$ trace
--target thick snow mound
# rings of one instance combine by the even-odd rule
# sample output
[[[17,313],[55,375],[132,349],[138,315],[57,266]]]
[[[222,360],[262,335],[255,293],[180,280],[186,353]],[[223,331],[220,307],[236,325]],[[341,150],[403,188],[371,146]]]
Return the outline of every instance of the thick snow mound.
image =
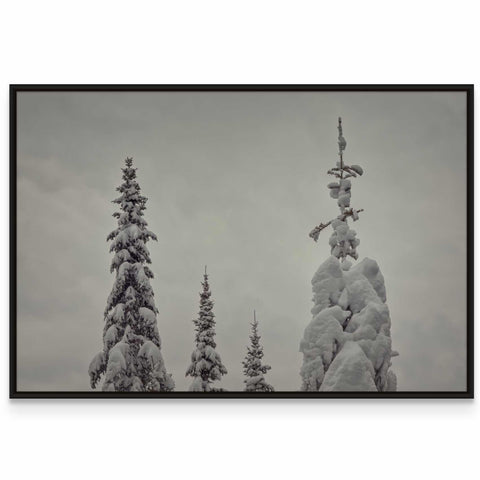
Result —
[[[109,384],[115,386],[115,391],[118,391],[118,388],[122,381],[127,369],[127,361],[129,346],[123,341],[116,344],[110,351],[106,370],[104,386],[104,390],[110,390]]]
[[[143,359],[148,360],[154,365],[159,363],[163,365],[163,359],[159,348],[151,341],[146,341],[138,351],[138,357]]]
[[[353,269],[359,272],[366,277],[372,286],[375,290],[380,299],[384,302],[386,301],[386,292],[384,278],[376,261],[371,259],[367,257],[358,263]]]
[[[245,391],[250,392],[273,392],[274,390],[272,386],[267,383],[263,374],[259,374],[251,377],[245,380],[246,388],[245,386]]]
[[[315,315],[325,308],[326,308],[337,303],[340,296],[341,292],[345,287],[345,281],[343,277],[343,273],[340,267],[340,264],[336,258],[331,255],[319,268],[313,277],[312,281],[313,297],[314,306],[311,311],[313,315]]]
[[[156,315],[154,311],[152,309],[144,307],[140,307],[139,310],[139,314],[143,321],[148,325],[155,325],[156,323]]]
[[[348,304],[348,309],[354,313],[358,313],[371,303],[381,303],[381,301],[370,282],[360,273],[353,269],[346,273],[347,287],[346,285],[347,295],[347,299],[344,303]]]
[[[319,356],[322,358],[323,364],[327,366],[332,362],[334,353],[338,349],[335,347],[343,345],[345,336],[342,326],[347,318],[349,314],[338,306],[334,306],[324,310],[314,317],[312,321],[307,327],[304,334],[304,338],[301,342],[301,351],[309,358],[313,359]]]
[[[106,364],[105,355],[103,351],[101,351],[94,357],[89,366],[88,372],[90,377],[91,387],[95,388],[97,383],[104,372],[106,368]]]
[[[107,350],[111,348],[117,341],[118,333],[118,329],[116,325],[111,325],[107,330],[104,336],[104,343],[105,347]]]
[[[330,366],[326,373],[319,391],[335,391],[339,392],[358,391],[377,391],[374,379],[375,372],[370,362],[365,355],[362,349],[354,341],[347,341]]]
[[[373,389],[379,391],[389,391],[396,389],[396,377],[389,369],[391,365],[391,358],[397,354],[392,351],[390,332],[391,323],[388,306],[384,303],[386,298],[384,279],[376,261],[366,258],[354,267],[341,264],[336,257],[332,256],[319,267],[312,280],[314,296],[313,318],[305,330],[303,338],[300,343],[300,350],[304,356],[301,374],[303,381],[302,389],[308,391],[369,391]]]

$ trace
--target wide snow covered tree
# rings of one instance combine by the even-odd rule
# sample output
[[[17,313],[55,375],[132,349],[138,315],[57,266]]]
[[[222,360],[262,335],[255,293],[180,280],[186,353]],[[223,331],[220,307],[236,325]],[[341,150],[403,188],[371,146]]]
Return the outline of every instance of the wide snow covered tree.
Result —
[[[273,392],[274,388],[266,382],[264,375],[272,368],[268,365],[262,363],[262,359],[264,355],[263,348],[260,344],[260,340],[261,336],[258,333],[258,323],[255,311],[254,312],[254,319],[251,324],[250,345],[247,349],[247,353],[245,359],[242,363],[245,376],[248,377],[243,381],[246,384],[245,391],[250,392]]]
[[[363,169],[357,165],[346,165],[342,159],[346,144],[343,134],[341,118],[339,118],[338,131],[339,161],[327,172],[337,179],[328,185],[331,197],[336,199],[341,214],[325,224],[321,223],[309,233],[316,242],[321,231],[331,224],[333,232],[330,238],[331,256],[319,267],[312,280],[314,306],[311,311],[313,318],[305,330],[300,349],[304,356],[301,371],[303,391],[396,391],[396,376],[390,369],[392,357],[399,354],[392,350],[390,329],[391,323],[386,298],[384,278],[376,262],[367,257],[353,267],[347,257],[358,259],[357,247],[360,242],[348,224],[348,217],[356,222],[362,209],[357,210],[350,206],[351,194],[351,179],[363,175]]]
[[[172,378],[166,371],[161,352],[161,345],[156,316],[158,312],[154,300],[154,294],[150,284],[153,274],[148,265],[152,262],[146,244],[151,239],[156,240],[156,236],[148,229],[143,213],[146,207],[147,198],[142,196],[136,178],[136,172],[131,158],[127,158],[123,170],[123,183],[117,189],[121,196],[112,201],[121,209],[113,214],[119,225],[107,236],[107,241],[111,241],[110,251],[115,253],[111,265],[111,272],[115,272],[115,280],[104,311],[103,350],[96,355],[90,364],[89,371],[92,388],[95,388],[104,374],[102,390],[107,391],[126,392],[137,391],[144,392],[171,391],[175,387]]]
[[[215,317],[213,311],[214,304],[212,300],[206,267],[202,284],[203,289],[200,293],[200,308],[197,319],[193,320],[195,327],[195,348],[191,355],[191,363],[186,372],[186,376],[192,376],[193,380],[189,390],[196,392],[204,392],[221,391],[222,389],[213,387],[212,383],[217,380],[220,380],[222,375],[228,373],[225,367],[222,363],[220,355],[216,352],[215,333]]]

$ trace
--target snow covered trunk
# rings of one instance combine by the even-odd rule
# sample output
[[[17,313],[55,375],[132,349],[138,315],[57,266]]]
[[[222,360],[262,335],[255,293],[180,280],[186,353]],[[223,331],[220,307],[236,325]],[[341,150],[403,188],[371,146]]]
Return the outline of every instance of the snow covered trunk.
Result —
[[[212,383],[217,380],[220,380],[222,375],[226,374],[227,370],[223,364],[220,356],[216,351],[216,344],[214,340],[215,334],[215,317],[213,313],[213,302],[211,299],[211,294],[206,270],[204,276],[203,288],[200,294],[200,307],[198,318],[193,321],[196,333],[195,338],[195,348],[191,355],[191,363],[184,375],[194,377],[189,390],[196,392],[201,392],[222,391],[222,389],[213,387]]]
[[[143,217],[147,198],[141,195],[139,186],[136,180],[136,169],[132,167],[132,159],[128,158],[123,169],[123,183],[117,189],[122,195],[113,202],[120,206],[120,212],[113,213],[119,225],[106,239],[112,241],[110,248],[114,255],[111,265],[111,272],[115,272],[115,280],[104,314],[105,322],[103,336],[104,349],[95,356],[90,365],[89,372],[92,389],[96,386],[104,374],[103,391],[173,391],[174,385],[171,375],[167,374],[161,352],[161,345],[156,316],[158,312],[154,300],[154,295],[150,282],[154,275],[147,265],[151,263],[150,255],[145,242],[157,238],[147,227],[147,223]]]
[[[312,279],[314,296],[313,319],[305,330],[299,349],[304,355],[303,365],[301,369],[303,391],[396,391],[396,377],[390,370],[391,358],[398,354],[392,351],[391,344],[389,311],[387,306],[384,279],[376,262],[366,258],[353,268],[347,258],[358,259],[357,248],[360,242],[356,237],[356,232],[348,226],[348,217],[356,221],[363,210],[350,207],[351,195],[351,179],[363,175],[363,169],[358,165],[346,165],[343,159],[346,143],[343,133],[341,118],[339,118],[338,130],[339,162],[327,172],[338,180],[329,184],[330,196],[336,200],[341,214],[325,224],[321,223],[310,232],[310,237],[317,241],[321,231],[331,224],[333,232],[329,240],[332,256],[322,264]]]
[[[301,369],[303,391],[396,391],[396,378],[394,373],[390,371],[391,359],[397,353],[392,351],[390,329],[391,324],[388,307],[385,303],[386,299],[384,280],[376,261],[366,258],[353,267],[348,261],[341,264],[336,257],[331,256],[320,267],[312,279],[314,296],[313,319],[305,330],[299,349],[304,355],[303,365]]]
[[[258,333],[258,322],[254,311],[254,320],[251,326],[250,345],[247,349],[247,353],[245,359],[242,363],[244,368],[243,370],[246,377],[244,383],[246,384],[245,391],[250,392],[273,392],[274,388],[266,382],[264,375],[272,368],[268,365],[262,363],[262,359],[264,355],[263,348],[260,344],[260,340],[261,336]]]

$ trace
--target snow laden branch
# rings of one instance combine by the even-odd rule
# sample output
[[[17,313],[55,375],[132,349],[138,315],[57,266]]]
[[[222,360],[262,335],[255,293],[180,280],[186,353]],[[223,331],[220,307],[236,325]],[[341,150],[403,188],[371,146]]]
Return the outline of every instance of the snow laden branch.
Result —
[[[339,215],[337,218],[338,220],[345,221],[350,215],[355,222],[358,218],[358,213],[363,212],[363,209],[356,210],[352,209],[346,209],[343,214]],[[319,235],[322,230],[332,224],[333,220],[331,220],[325,224],[321,223],[317,226],[310,232],[309,236],[314,239],[315,243],[318,239]]]
[[[193,380],[189,390],[195,392],[204,392],[221,391],[222,389],[213,387],[212,383],[217,380],[221,380],[222,375],[226,374],[227,370],[223,364],[220,355],[216,352],[215,331],[215,316],[213,312],[213,306],[207,272],[205,266],[204,280],[202,283],[202,292],[200,292],[200,308],[197,319],[193,320],[195,327],[195,348],[191,355],[191,363],[188,368],[185,375],[193,377]]]
[[[258,323],[255,311],[254,312],[254,319],[251,324],[250,345],[247,349],[247,353],[245,359],[242,363],[244,368],[243,369],[246,378],[243,382],[246,384],[245,391],[250,392],[273,392],[274,388],[266,382],[264,375],[271,369],[270,365],[262,364],[262,359],[264,355],[263,348],[260,344],[260,340],[261,336],[258,333]]]
[[[146,392],[174,390],[174,383],[170,375],[166,371],[161,352],[161,345],[156,316],[158,311],[154,301],[154,294],[150,284],[153,274],[148,265],[152,262],[146,244],[151,239],[156,240],[156,236],[148,229],[143,213],[146,208],[147,198],[141,194],[140,187],[136,179],[136,172],[131,158],[127,158],[123,170],[123,184],[117,188],[121,195],[112,202],[120,207],[113,215],[117,220],[117,228],[108,235],[107,241],[111,241],[110,251],[114,253],[110,271],[116,273],[112,290],[108,298],[104,314],[103,350],[96,355],[90,364],[89,371],[91,387],[95,388],[104,375],[104,379],[102,387],[103,391],[135,391]]]
[[[363,175],[363,170],[361,166],[357,165],[345,165],[343,159],[343,154],[346,148],[347,143],[343,135],[342,121],[339,116],[338,123],[338,134],[339,160],[334,168],[330,169],[327,173],[336,177],[338,181],[328,183],[331,198],[337,199],[337,203],[341,213],[335,218],[325,223],[321,223],[313,228],[309,234],[310,238],[317,242],[320,232],[327,227],[331,225],[334,230],[329,241],[332,255],[344,261],[348,255],[356,260],[358,256],[356,249],[360,242],[356,237],[356,232],[349,228],[347,220],[350,216],[354,222],[359,219],[359,214],[364,209],[355,209],[350,206],[351,194],[351,182],[349,178]]]

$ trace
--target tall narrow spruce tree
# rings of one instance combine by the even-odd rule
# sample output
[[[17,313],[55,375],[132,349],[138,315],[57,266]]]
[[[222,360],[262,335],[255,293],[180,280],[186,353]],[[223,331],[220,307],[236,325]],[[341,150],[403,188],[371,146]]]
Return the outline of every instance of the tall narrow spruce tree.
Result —
[[[260,340],[261,336],[258,333],[258,323],[255,311],[254,312],[254,319],[251,324],[250,345],[247,349],[247,353],[245,359],[242,363],[245,376],[248,377],[243,381],[246,384],[245,391],[250,392],[273,392],[274,388],[266,382],[264,376],[271,367],[265,364],[262,365],[262,359],[264,355],[263,348],[260,344]]]
[[[136,169],[131,158],[126,158],[123,173],[123,182],[117,189],[121,195],[113,201],[121,210],[113,214],[119,225],[107,236],[107,241],[111,241],[110,251],[115,253],[111,265],[111,272],[115,272],[115,280],[104,311],[103,350],[96,355],[89,366],[89,372],[92,388],[95,388],[104,374],[102,390],[107,391],[128,392],[171,391],[174,387],[173,379],[166,371],[161,352],[161,345],[156,316],[158,312],[154,300],[154,295],[150,282],[154,275],[147,265],[151,263],[150,254],[145,244],[151,239],[156,240],[156,236],[147,228],[147,223],[143,217],[146,206],[147,198],[141,194],[136,178]]]
[[[204,280],[202,284],[203,289],[200,293],[200,308],[197,319],[193,320],[195,327],[195,348],[191,355],[191,363],[186,372],[186,376],[192,376],[193,380],[189,389],[190,391],[201,392],[209,392],[222,390],[212,386],[213,381],[220,380],[222,375],[226,374],[227,370],[223,364],[220,356],[216,351],[216,344],[214,340],[215,334],[215,317],[213,311],[213,307],[214,303],[211,299],[210,287],[208,281],[207,270],[205,266]]]
[[[357,247],[360,243],[355,231],[348,224],[349,217],[355,222],[363,210],[351,207],[351,179],[363,175],[363,169],[358,165],[346,165],[343,158],[346,147],[341,118],[338,118],[338,159],[336,166],[327,171],[337,180],[328,184],[331,198],[336,199],[340,212],[336,217],[326,223],[321,223],[310,232],[310,236],[316,243],[322,230],[331,225],[333,231],[329,240],[332,255],[320,265],[312,280],[314,306],[311,311],[313,318],[306,328],[299,346],[304,358],[301,373],[303,391],[396,391],[396,377],[390,368],[392,364],[391,359],[399,354],[392,349],[390,316],[387,304],[384,278],[375,260],[365,258],[354,266],[347,258],[358,259]]]

